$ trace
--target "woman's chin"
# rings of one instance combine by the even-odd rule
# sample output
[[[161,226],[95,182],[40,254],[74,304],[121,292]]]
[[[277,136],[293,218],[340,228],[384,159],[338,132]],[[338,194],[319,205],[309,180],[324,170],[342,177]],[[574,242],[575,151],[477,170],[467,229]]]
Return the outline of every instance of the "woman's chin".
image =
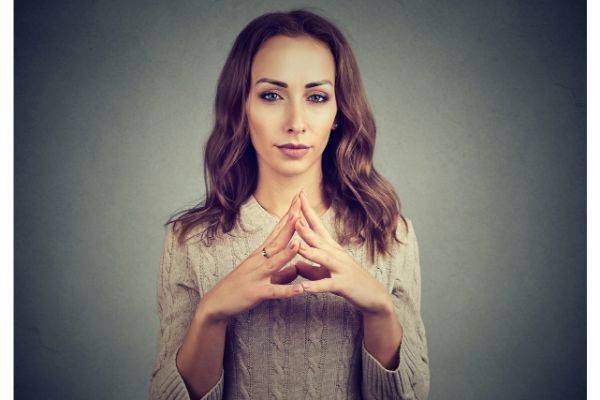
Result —
[[[274,163],[271,163],[271,168],[277,173],[284,176],[292,176],[302,174],[306,172],[309,168],[310,164],[306,158],[302,160],[278,160]]]
[[[307,171],[308,169],[304,163],[301,164],[303,165],[291,165],[281,166],[276,170],[279,174],[287,177],[291,177],[301,175]]]

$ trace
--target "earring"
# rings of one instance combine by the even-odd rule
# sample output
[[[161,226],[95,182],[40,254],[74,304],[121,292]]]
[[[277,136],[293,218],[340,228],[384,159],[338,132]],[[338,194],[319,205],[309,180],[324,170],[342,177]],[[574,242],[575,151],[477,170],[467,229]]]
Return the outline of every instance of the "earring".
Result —
[[[336,123],[335,122],[332,128],[332,130],[335,130],[337,128],[338,124]]]

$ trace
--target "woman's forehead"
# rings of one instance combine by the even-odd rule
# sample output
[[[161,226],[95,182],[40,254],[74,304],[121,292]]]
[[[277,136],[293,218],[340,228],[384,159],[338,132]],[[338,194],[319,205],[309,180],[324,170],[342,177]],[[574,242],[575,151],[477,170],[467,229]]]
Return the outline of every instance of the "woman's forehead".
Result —
[[[292,38],[277,36],[266,41],[254,57],[252,68],[253,84],[263,78],[275,80],[286,83],[290,87],[294,86],[303,88],[307,83],[325,80],[332,81],[335,75],[335,66],[333,56],[327,46],[312,38]]]

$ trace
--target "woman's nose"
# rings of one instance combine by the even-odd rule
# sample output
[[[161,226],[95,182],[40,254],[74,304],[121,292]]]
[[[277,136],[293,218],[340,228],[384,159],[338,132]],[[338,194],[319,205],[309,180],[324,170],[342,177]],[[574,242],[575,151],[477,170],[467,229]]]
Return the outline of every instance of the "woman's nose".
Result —
[[[288,130],[297,133],[301,132],[305,132],[306,129],[304,117],[304,106],[301,101],[293,101],[289,103],[288,112]]]

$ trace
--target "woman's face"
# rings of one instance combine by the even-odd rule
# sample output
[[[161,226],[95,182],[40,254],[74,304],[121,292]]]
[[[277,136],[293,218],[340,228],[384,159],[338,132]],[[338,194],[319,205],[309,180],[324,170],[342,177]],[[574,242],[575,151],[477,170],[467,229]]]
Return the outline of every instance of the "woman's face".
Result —
[[[260,169],[267,168],[269,172],[287,176],[302,174],[311,168],[321,168],[321,156],[327,144],[337,110],[334,88],[335,76],[335,65],[332,53],[326,45],[312,38],[307,37],[291,38],[283,36],[274,36],[265,42],[256,54],[251,69],[251,87],[246,104],[246,110],[251,141],[257,154]],[[279,147],[290,143],[294,145],[302,145],[308,148],[292,150]]]

